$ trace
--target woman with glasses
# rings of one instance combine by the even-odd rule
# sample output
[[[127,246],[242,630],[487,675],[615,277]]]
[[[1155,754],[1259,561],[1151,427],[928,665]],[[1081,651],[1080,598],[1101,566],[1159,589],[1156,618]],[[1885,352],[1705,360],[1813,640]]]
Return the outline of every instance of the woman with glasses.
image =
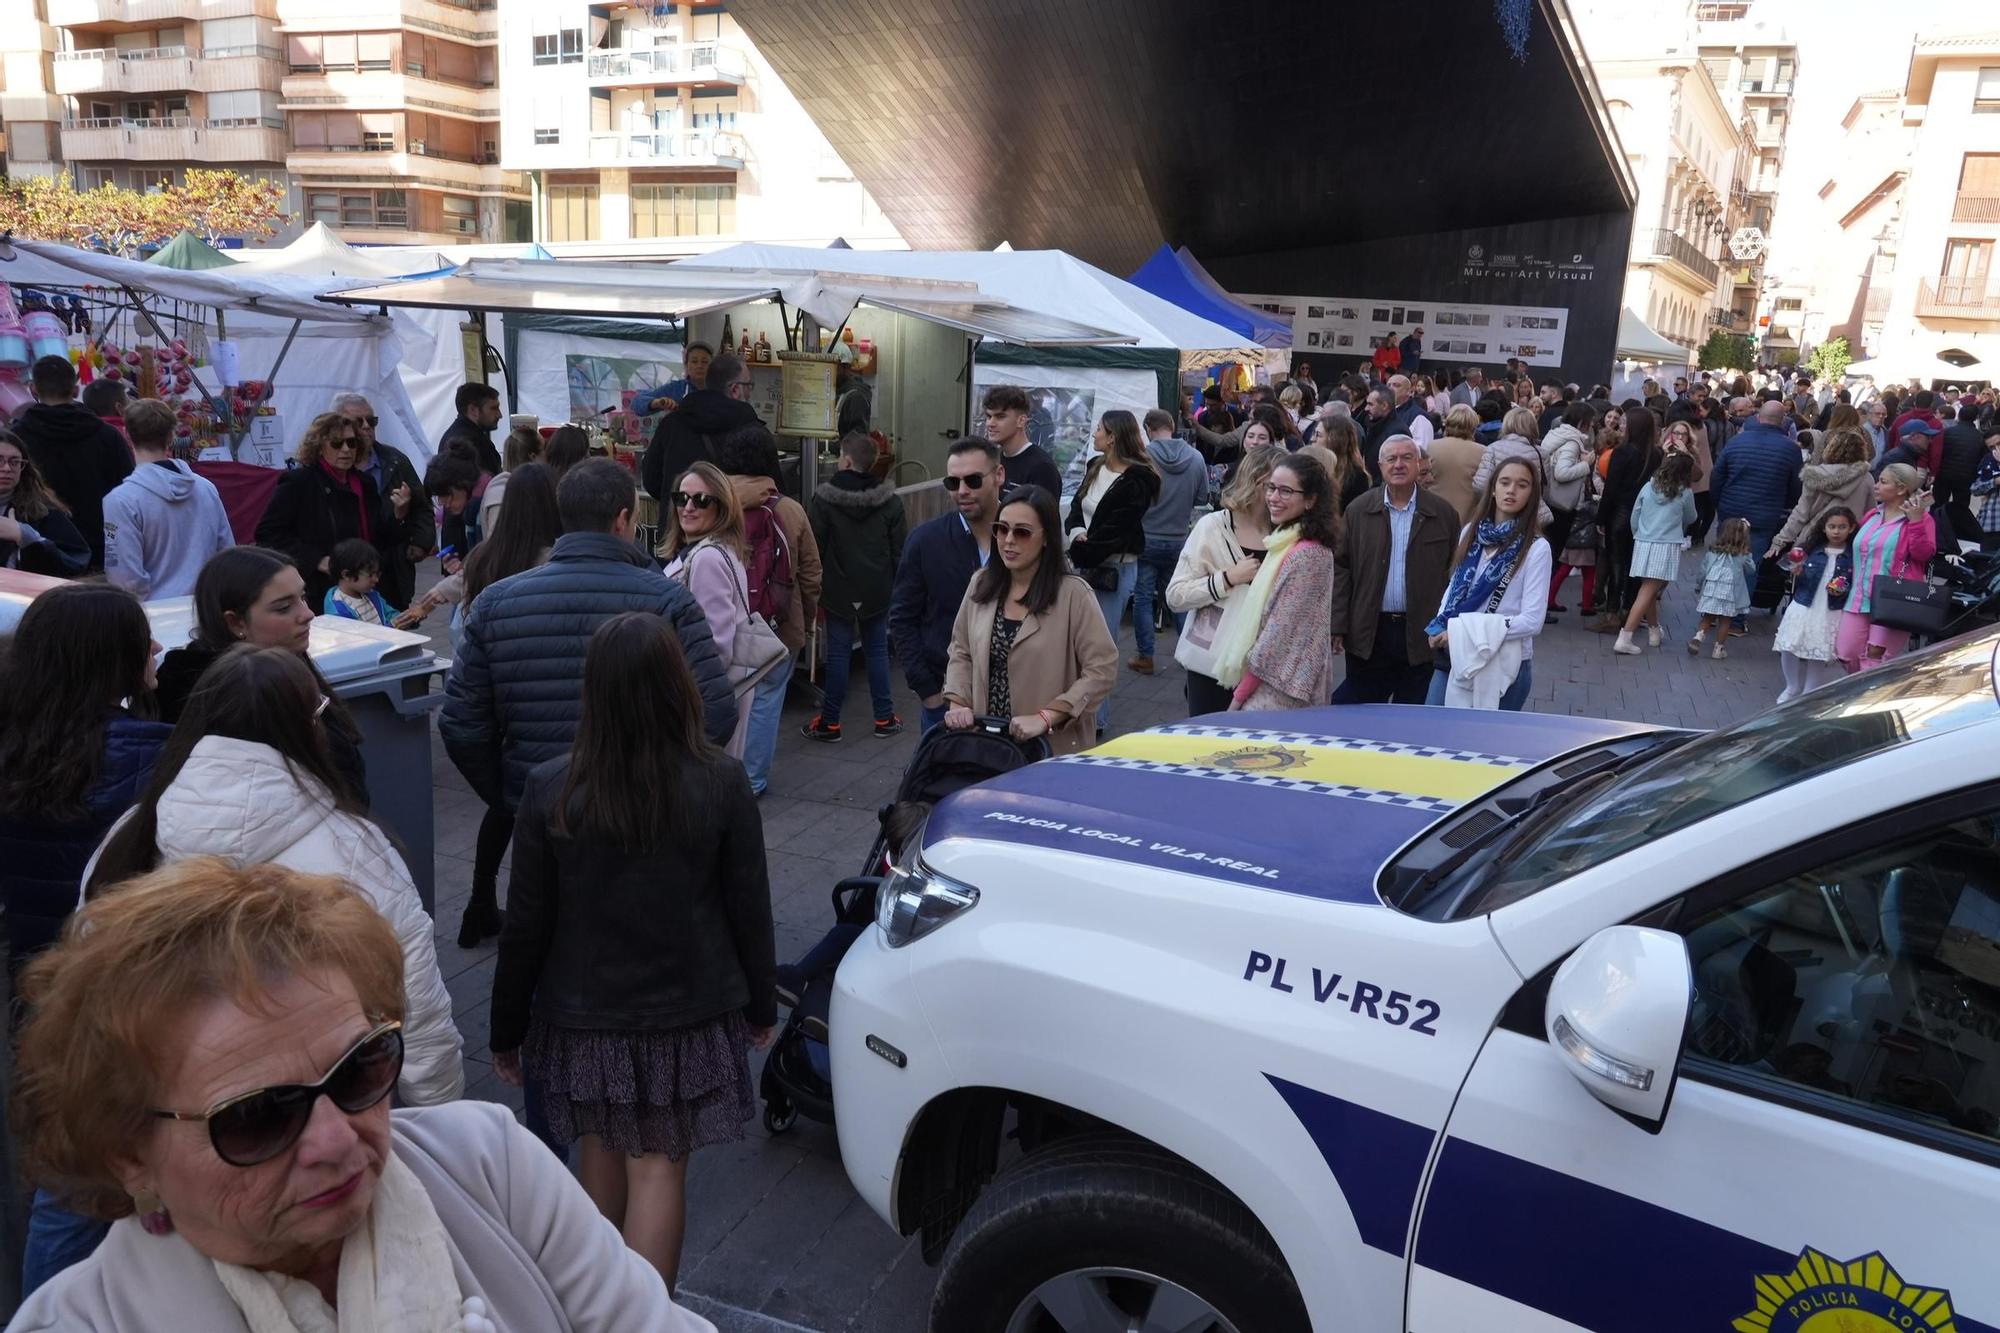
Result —
[[[565,1144],[581,1139],[580,1179],[599,1209],[672,1288],[679,1270],[688,1161],[696,1149],[742,1140],[756,1103],[746,1049],[769,1046],[777,1019],[775,946],[762,824],[745,769],[705,739],[699,693],[676,634],[654,613],[624,613],[606,620],[591,637],[583,668],[581,711],[572,752],[536,767],[527,779],[519,810],[507,915],[493,986],[491,1041],[496,1072],[510,1084],[530,1075],[545,1094],[552,1139]]]
[[[409,1017],[395,931],[368,902],[333,879],[266,863],[240,868],[209,858],[169,866],[85,907],[87,923],[29,970],[32,1014],[21,1037],[14,1128],[26,1141],[38,1181],[111,1226],[97,1253],[28,1298],[11,1327],[101,1333],[172,1329],[291,1333],[339,1328],[473,1333],[531,1329],[699,1331],[710,1326],[675,1307],[656,1271],[622,1244],[560,1161],[533,1140],[504,1106],[480,1102],[391,1110],[389,1095],[405,1072]]]
[[[356,423],[336,412],[317,416],[302,437],[293,467],[285,472],[256,528],[256,542],[290,555],[304,577],[309,604],[319,606],[338,577],[330,566],[333,547],[349,537],[367,540],[380,551],[391,551],[405,544],[412,534],[408,519],[414,499],[408,485],[400,484],[385,497],[379,494],[373,480],[357,466],[364,443]]]
[[[90,564],[91,550],[64,506],[47,485],[19,438],[0,428],[0,566],[64,579],[82,574]]]
[[[1216,679],[1231,691],[1230,711],[1307,708],[1325,702],[1332,693],[1332,606],[1339,525],[1338,499],[1331,478],[1318,459],[1297,453],[1278,461],[1264,487],[1264,502],[1271,527],[1262,563],[1242,595],[1244,604],[1217,644]]]
[[[1045,738],[1055,754],[1072,753],[1094,744],[1098,731],[1095,712],[1116,684],[1118,650],[1089,586],[1070,574],[1062,554],[1060,517],[1055,498],[1042,487],[1028,486],[1007,493],[993,526],[993,552],[966,592],[953,627],[943,692],[947,728],[970,729],[981,716],[1010,718],[1010,734],[1021,742]]]
[[[701,461],[676,478],[663,515],[664,534],[657,550],[667,576],[684,585],[703,607],[719,658],[727,665],[735,659],[738,635],[750,630],[747,572],[743,561],[745,526],[740,504],[726,476],[715,465]],[[740,759],[744,753],[748,715],[755,691],[745,690],[738,699],[738,725],[726,748],[731,756]]]

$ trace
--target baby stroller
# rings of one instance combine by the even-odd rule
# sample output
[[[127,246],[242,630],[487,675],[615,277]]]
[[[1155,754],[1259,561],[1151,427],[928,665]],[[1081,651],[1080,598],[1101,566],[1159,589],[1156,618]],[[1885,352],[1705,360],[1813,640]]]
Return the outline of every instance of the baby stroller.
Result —
[[[1008,735],[1008,718],[980,717],[970,731],[951,731],[939,726],[922,738],[906,769],[894,799],[878,811],[879,831],[857,876],[842,880],[831,892],[835,925],[799,961],[778,967],[778,998],[790,1010],[765,1063],[760,1085],[766,1131],[777,1135],[791,1129],[800,1113],[825,1124],[834,1120],[828,1041],[828,1017],[835,973],[849,947],[875,918],[876,892],[904,843],[920,834],[922,819],[937,802],[958,791],[1049,756],[1047,741],[1017,742]]]

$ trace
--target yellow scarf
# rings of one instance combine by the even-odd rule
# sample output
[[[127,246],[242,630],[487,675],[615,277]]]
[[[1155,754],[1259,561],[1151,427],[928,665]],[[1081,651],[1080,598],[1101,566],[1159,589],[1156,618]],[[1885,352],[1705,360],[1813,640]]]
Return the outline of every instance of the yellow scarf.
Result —
[[[1299,527],[1295,522],[1272,533],[1265,544],[1265,557],[1256,577],[1242,594],[1243,604],[1225,624],[1216,646],[1215,661],[1215,679],[1223,686],[1233,688],[1241,681],[1249,655],[1260,635],[1268,602],[1284,557],[1299,538]]]

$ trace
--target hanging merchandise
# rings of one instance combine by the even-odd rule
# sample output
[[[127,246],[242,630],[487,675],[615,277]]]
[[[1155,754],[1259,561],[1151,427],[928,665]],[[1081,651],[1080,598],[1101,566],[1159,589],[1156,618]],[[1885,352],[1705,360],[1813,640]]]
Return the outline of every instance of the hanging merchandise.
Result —
[[[25,369],[32,363],[25,328],[15,305],[12,289],[8,284],[0,281],[0,368]]]

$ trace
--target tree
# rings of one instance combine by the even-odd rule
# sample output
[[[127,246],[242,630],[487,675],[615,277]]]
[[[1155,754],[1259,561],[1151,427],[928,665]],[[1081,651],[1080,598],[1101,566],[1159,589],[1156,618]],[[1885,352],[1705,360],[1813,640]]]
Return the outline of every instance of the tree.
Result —
[[[1814,371],[1816,379],[1823,383],[1829,382],[1838,383],[1844,376],[1852,360],[1849,343],[1846,339],[1836,337],[1823,342],[1813,349],[1808,359],[1808,365]]]
[[[184,228],[195,230],[212,245],[228,234],[258,239],[271,236],[284,218],[284,188],[272,182],[252,180],[234,172],[188,169],[186,183],[147,193],[108,185],[78,192],[68,175],[0,179],[0,228],[22,238],[57,241],[128,257],[167,240]]]
[[[1698,353],[1698,367],[1705,370],[1728,369],[1747,369],[1752,363],[1754,349],[1748,337],[1719,328],[1712,331]]]

